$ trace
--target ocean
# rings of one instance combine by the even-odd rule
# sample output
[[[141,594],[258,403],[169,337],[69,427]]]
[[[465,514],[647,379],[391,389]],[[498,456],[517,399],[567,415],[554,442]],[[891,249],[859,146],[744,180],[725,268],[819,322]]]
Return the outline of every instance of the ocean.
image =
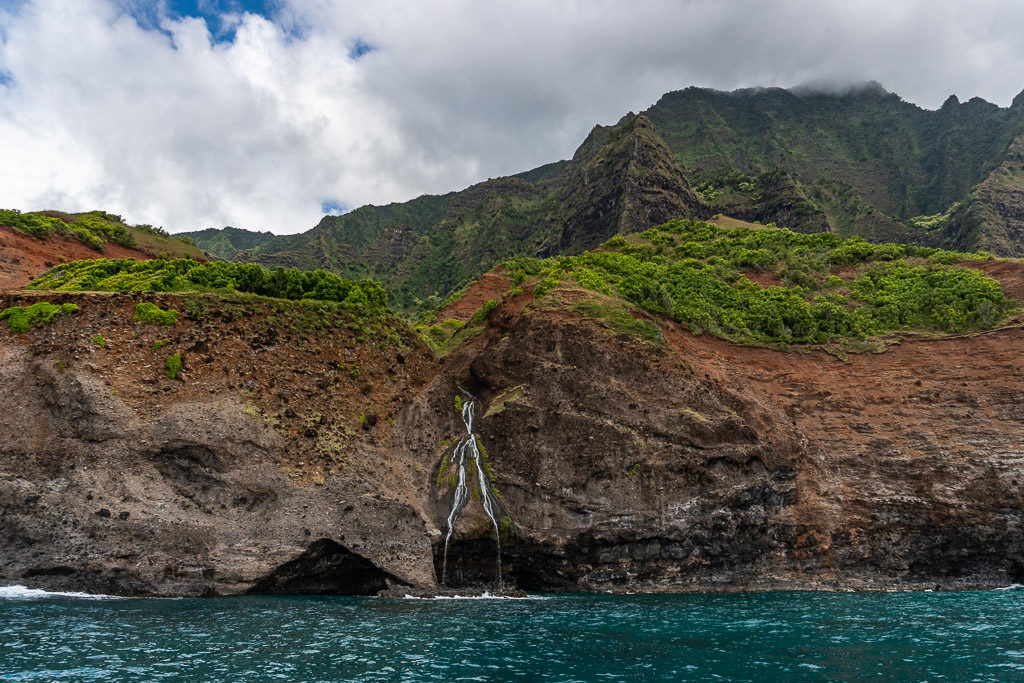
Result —
[[[50,593],[9,586],[0,590],[0,681],[174,680],[179,681],[437,681],[531,680],[554,681],[745,680],[1024,680],[1024,590],[849,593],[791,592],[732,594],[633,595],[565,594],[507,598],[388,599],[343,597],[258,596],[206,599],[132,599]]]

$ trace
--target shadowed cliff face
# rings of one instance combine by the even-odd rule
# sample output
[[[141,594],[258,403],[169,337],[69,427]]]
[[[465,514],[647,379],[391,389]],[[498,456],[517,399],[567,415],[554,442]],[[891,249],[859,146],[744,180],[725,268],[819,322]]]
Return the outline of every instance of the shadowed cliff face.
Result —
[[[1013,141],[996,168],[977,186],[964,206],[954,217],[945,231],[947,239],[959,249],[982,249],[996,254],[1020,256],[1024,251],[1024,133]]]

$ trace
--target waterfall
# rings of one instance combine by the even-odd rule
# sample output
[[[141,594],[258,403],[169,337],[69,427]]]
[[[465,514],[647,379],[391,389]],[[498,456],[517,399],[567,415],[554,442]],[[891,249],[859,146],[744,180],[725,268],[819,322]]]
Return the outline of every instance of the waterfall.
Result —
[[[500,588],[502,582],[500,532],[495,513],[498,506],[491,489],[490,483],[483,466],[482,459],[473,430],[476,405],[475,397],[464,390],[459,389],[465,397],[462,402],[461,416],[467,431],[459,439],[450,455],[450,464],[457,468],[457,481],[448,518],[448,527],[445,539],[442,578],[442,584],[447,586],[447,555],[449,543],[459,513],[468,501],[467,468],[467,453],[470,461],[469,466],[475,465],[477,480],[482,506],[493,526],[497,543],[497,576],[496,585]]]

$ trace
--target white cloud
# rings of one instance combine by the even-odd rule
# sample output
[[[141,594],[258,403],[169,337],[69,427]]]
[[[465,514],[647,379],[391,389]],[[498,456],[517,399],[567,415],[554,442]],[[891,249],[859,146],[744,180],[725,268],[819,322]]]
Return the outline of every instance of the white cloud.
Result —
[[[8,161],[0,166],[0,206],[22,208],[105,209],[177,231],[229,224],[288,233],[308,229],[320,218],[323,201],[350,206],[405,200],[424,192],[440,192],[569,156],[592,125],[650,105],[664,92],[693,84],[727,89],[757,85],[793,86],[806,81],[841,83],[874,79],[921,106],[936,107],[949,95],[980,96],[1005,106],[1024,85],[1024,6],[991,0],[828,3],[794,0],[771,2],[641,0],[629,4],[607,0],[488,2],[461,0],[421,3],[292,0],[283,4],[274,22],[249,14],[233,15],[215,29],[235,28],[232,42],[215,42],[202,19],[162,20],[159,28],[144,29],[110,0],[30,0],[0,16],[0,69],[10,80],[0,87],[0,143]],[[358,40],[376,48],[356,60],[349,56]]]

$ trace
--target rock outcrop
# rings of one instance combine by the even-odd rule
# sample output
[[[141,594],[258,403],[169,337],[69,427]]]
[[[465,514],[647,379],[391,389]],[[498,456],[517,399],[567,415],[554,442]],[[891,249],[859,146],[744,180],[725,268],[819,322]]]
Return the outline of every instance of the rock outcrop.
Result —
[[[576,253],[595,247],[614,235],[637,232],[672,219],[703,218],[711,215],[710,210],[692,190],[668,147],[655,130],[650,120],[645,115],[628,115],[612,127],[597,126],[575,153],[571,176],[562,189],[559,201],[564,208],[560,246],[561,250]]]
[[[203,297],[151,296],[146,299],[183,312],[174,326],[145,325],[132,319],[133,295],[62,295],[80,306],[80,312],[19,336],[0,330],[0,529],[0,577],[38,586],[123,594],[202,595],[260,591],[367,593],[391,586],[433,586],[430,531],[434,527],[415,497],[414,462],[397,462],[389,453],[390,421],[407,395],[435,372],[430,354],[408,331],[343,325],[296,304],[278,305]],[[176,380],[165,376],[164,358],[178,351],[185,363]],[[38,295],[9,295],[0,307],[43,299]]]
[[[1024,134],[1020,134],[1011,144],[998,165],[974,190],[962,208],[958,211],[944,231],[947,240],[961,250],[985,250],[996,254],[1018,256],[1024,253],[1024,178]]]

